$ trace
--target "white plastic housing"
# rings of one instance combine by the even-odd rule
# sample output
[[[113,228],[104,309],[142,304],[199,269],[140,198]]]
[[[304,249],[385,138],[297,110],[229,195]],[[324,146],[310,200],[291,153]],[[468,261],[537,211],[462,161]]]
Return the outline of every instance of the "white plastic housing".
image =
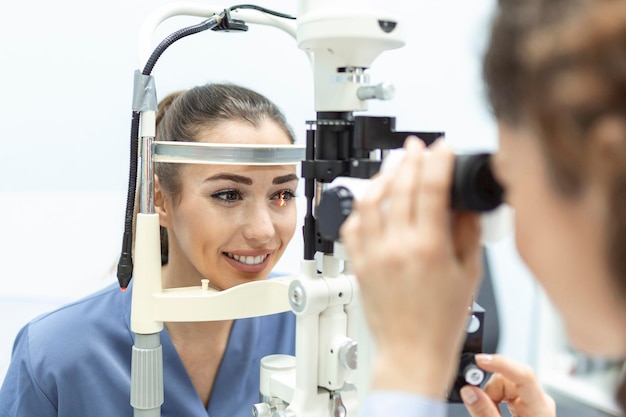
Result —
[[[331,112],[367,110],[367,101],[359,99],[357,89],[370,84],[368,77],[359,71],[369,68],[375,59],[384,51],[404,46],[403,26],[396,17],[367,9],[362,2],[351,2],[305,1],[300,3],[297,26],[297,37],[298,47],[312,54],[314,74],[315,102],[315,110]],[[393,30],[387,31],[383,30],[381,22],[395,22]]]

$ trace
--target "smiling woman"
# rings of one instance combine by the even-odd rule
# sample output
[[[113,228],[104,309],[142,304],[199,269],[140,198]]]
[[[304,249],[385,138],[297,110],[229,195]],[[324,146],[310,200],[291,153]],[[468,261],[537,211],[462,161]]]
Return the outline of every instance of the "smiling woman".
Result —
[[[283,254],[295,231],[297,216],[294,196],[298,181],[294,165],[251,166],[200,164],[175,164],[161,162],[155,166],[155,209],[159,214],[162,231],[162,279],[164,288],[199,285],[201,279],[208,279],[215,289],[226,289],[247,282],[267,279]],[[0,414],[10,416],[131,415],[130,396],[130,362],[133,340],[129,322],[132,285],[123,293],[116,284],[91,296],[35,320],[23,328],[17,338],[11,363],[0,393]],[[292,311],[274,315],[230,321],[166,323],[161,335],[165,385],[162,416],[249,416],[252,405],[258,401],[259,362],[262,357],[274,353],[294,354],[295,322]],[[157,141],[167,141],[236,144],[286,145],[294,143],[293,135],[280,110],[266,98],[248,89],[228,84],[209,84],[169,95],[160,103],[157,118]]]
[[[156,208],[160,215],[161,223],[168,231],[169,253],[168,262],[164,269],[164,287],[174,287],[196,285],[201,278],[206,278],[219,289],[225,289],[249,280],[265,279],[284,251],[294,232],[296,221],[295,203],[291,201],[298,182],[294,166],[260,167],[250,167],[207,165],[189,165],[182,169],[183,186],[180,194],[173,196],[162,190],[157,182]],[[261,257],[259,262],[252,262]]]
[[[292,201],[298,181],[294,166],[245,166],[196,164],[180,165],[161,163],[156,166],[155,207],[160,216],[162,229],[163,255],[168,257],[163,270],[164,288],[195,285],[203,278],[208,278],[215,288],[224,289],[252,280],[265,279],[282,255],[295,230],[296,220],[296,208]],[[182,94],[177,92],[163,101],[157,123],[157,140],[210,143],[284,145],[294,142],[292,132],[277,108],[258,94],[239,88],[212,85],[197,88]]]

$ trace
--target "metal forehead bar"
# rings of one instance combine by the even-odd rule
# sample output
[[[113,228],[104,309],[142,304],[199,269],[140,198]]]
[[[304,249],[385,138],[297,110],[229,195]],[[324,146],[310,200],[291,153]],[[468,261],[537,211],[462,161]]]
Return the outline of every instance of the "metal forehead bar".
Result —
[[[246,144],[228,144],[193,142],[177,142],[155,141],[152,147],[153,162],[210,164],[245,165],[286,165],[299,163],[305,159],[305,147],[298,145],[268,145]]]

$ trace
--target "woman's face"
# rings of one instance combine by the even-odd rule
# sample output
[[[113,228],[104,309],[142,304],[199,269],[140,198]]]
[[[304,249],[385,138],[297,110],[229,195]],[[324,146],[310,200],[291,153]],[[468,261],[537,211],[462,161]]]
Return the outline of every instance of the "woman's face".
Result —
[[[166,194],[160,210],[161,224],[168,228],[169,256],[166,275],[173,279],[164,285],[199,285],[202,278],[209,278],[212,288],[225,289],[245,282],[266,279],[285,250],[294,233],[296,222],[295,194],[298,181],[295,166],[248,166],[189,164],[180,167],[182,191],[174,200]],[[259,128],[240,121],[229,121],[201,134],[198,141],[229,144],[291,144],[290,139],[276,123],[267,120]]]
[[[571,340],[577,348],[587,353],[611,356],[623,356],[626,352],[626,341],[623,319],[625,311],[623,300],[616,289],[609,271],[607,252],[608,238],[606,228],[607,199],[602,187],[590,184],[579,197],[566,197],[558,193],[552,185],[539,141],[526,131],[499,124],[500,145],[494,160],[494,171],[505,188],[507,202],[515,209],[515,222],[516,244],[520,255],[562,315]]]

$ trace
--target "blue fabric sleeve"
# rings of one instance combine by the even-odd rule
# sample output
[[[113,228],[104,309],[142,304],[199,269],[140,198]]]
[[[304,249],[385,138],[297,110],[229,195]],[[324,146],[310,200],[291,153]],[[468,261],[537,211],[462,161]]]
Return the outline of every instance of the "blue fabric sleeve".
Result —
[[[34,416],[43,417],[57,417],[57,411],[53,405],[39,387],[33,376],[29,343],[29,337],[28,326],[25,326],[18,334],[13,348],[12,359],[3,384],[0,390],[0,417],[30,417]]]
[[[372,391],[367,395],[358,417],[385,417],[389,416],[398,417],[445,417],[447,414],[447,409],[444,403],[435,399],[414,394],[405,393],[390,391]]]

